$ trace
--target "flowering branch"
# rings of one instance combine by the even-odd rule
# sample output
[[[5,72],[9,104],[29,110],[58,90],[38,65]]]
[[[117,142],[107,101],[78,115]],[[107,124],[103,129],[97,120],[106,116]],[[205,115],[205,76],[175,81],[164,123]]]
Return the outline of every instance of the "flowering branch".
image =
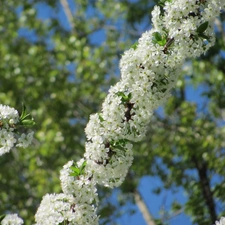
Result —
[[[21,133],[19,131],[19,127],[30,126],[34,125],[35,123],[32,118],[30,114],[27,114],[26,109],[26,108],[23,104],[23,110],[21,115],[19,117],[19,115],[18,111],[8,106],[5,106],[0,104],[0,156],[10,151],[14,146],[26,148],[27,146],[31,144],[33,137],[33,132],[27,133],[29,134]]]
[[[109,93],[103,103],[101,113],[91,115],[85,130],[87,138],[84,157],[74,166],[73,161],[68,162],[61,171],[60,176],[62,189],[64,194],[54,195],[45,195],[35,216],[37,225],[41,225],[47,220],[49,224],[67,224],[90,224],[94,225],[98,224],[98,217],[95,213],[98,202],[96,184],[100,184],[111,188],[119,186],[123,181],[131,164],[133,159],[132,146],[131,142],[136,142],[142,140],[145,135],[148,123],[154,110],[169,98],[171,89],[175,86],[182,65],[185,59],[199,56],[204,53],[214,44],[215,40],[212,23],[216,16],[218,16],[221,8],[224,4],[222,0],[194,1],[187,0],[167,1],[162,1],[163,7],[163,12],[159,7],[155,7],[152,13],[153,29],[143,34],[137,43],[124,53],[120,62],[121,79],[116,85],[110,88]],[[50,223],[48,218],[55,213],[62,216],[58,219],[57,215]],[[68,197],[68,201],[64,203],[64,207],[58,207],[58,204],[62,204]],[[72,213],[73,216],[68,217],[68,213]],[[83,215],[79,217],[81,210]],[[66,206],[71,202],[69,207]]]
[[[20,127],[25,127],[34,125],[35,123],[33,119],[30,114],[26,112],[26,108],[23,104],[23,109],[21,114],[20,117],[18,111],[11,107],[0,104],[0,156],[4,154],[9,152],[13,147],[22,147],[24,148],[28,147],[31,143],[33,138],[33,134],[34,132],[27,133],[22,133],[19,131]],[[23,224],[23,220],[16,215],[18,214],[10,214],[6,215],[0,215],[0,224],[3,225],[7,225],[11,224],[15,225],[19,225]]]
[[[63,224],[72,225],[82,225],[87,224],[94,225],[98,224],[98,217],[96,213],[98,202],[98,198],[96,186],[98,184],[113,188],[118,186],[122,183],[133,160],[132,143],[142,140],[146,133],[146,129],[154,110],[169,98],[171,89],[174,88],[183,63],[185,59],[199,56],[207,51],[215,43],[215,37],[213,31],[213,22],[216,16],[218,16],[221,8],[225,8],[225,4],[223,0],[163,0],[161,2],[162,8],[156,6],[152,13],[153,28],[142,35],[138,42],[125,52],[121,59],[120,63],[121,79],[116,85],[110,88],[109,93],[103,103],[101,113],[91,115],[85,130],[87,138],[85,146],[86,151],[83,159],[76,163],[69,161],[63,168],[60,173],[61,184],[63,193],[59,194],[48,194],[44,196],[35,216],[36,225],[50,224],[53,225]]]

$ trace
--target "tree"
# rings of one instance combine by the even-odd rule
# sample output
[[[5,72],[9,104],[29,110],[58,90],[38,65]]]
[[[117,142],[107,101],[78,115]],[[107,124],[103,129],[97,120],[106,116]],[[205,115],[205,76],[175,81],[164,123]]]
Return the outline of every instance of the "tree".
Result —
[[[13,209],[8,203],[16,206],[13,210],[24,209],[24,199],[28,199],[25,204],[30,210],[22,211],[21,216],[29,222],[44,192],[59,192],[58,177],[58,172],[62,165],[75,154],[80,158],[84,141],[83,130],[85,124],[90,113],[98,110],[99,104],[105,96],[102,91],[106,90],[110,83],[115,81],[116,67],[114,63],[118,61],[119,54],[133,42],[128,40],[133,33],[137,34],[136,29],[138,20],[143,21],[152,5],[143,0],[138,4],[125,1],[114,2],[108,1],[103,3],[95,2],[76,1],[76,16],[73,20],[69,19],[72,29],[65,29],[54,16],[45,25],[38,17],[38,7],[51,7],[51,11],[60,10],[61,5],[56,1],[49,1],[42,5],[35,1],[27,3],[8,1],[3,3],[1,18],[4,23],[2,27],[3,37],[0,49],[3,60],[0,65],[3,76],[1,81],[2,93],[0,97],[2,103],[13,105],[19,108],[22,100],[26,102],[37,122],[35,148],[20,152],[14,151],[2,160],[4,164],[1,173],[3,177],[1,181],[3,189],[1,193],[1,211]],[[149,168],[149,163],[143,160],[143,164],[134,164],[135,181],[132,172],[121,190],[130,189],[131,183],[134,188],[128,191],[134,192],[138,183],[137,178],[144,175],[156,173],[163,178],[171,173],[172,178],[176,177],[175,184],[183,185],[190,185],[188,178],[186,183],[181,183],[183,174],[177,174],[177,169],[187,161],[187,166],[181,169],[193,168],[193,161],[200,172],[202,165],[198,166],[198,160],[202,153],[197,156],[191,156],[187,148],[184,160],[180,158],[184,151],[182,147],[189,146],[188,137],[174,143],[173,132],[178,131],[187,135],[189,130],[190,134],[189,141],[196,136],[190,131],[189,123],[194,123],[197,133],[201,131],[200,127],[205,123],[206,119],[195,122],[195,107],[189,103],[184,103],[185,98],[184,94],[186,80],[182,80],[170,103],[166,107],[164,115],[157,118],[156,124],[163,124],[167,128],[171,126],[173,115],[177,113],[175,128],[169,133],[162,128],[151,127],[154,131],[138,150],[136,154],[139,160],[141,152],[146,152],[146,146],[153,146],[156,154],[148,156],[150,160],[159,156],[167,166],[169,171],[164,171],[160,165],[154,164],[152,172]],[[106,40],[103,46],[98,47],[98,43],[92,43],[91,35],[104,28],[106,29]],[[127,26],[126,19],[130,24],[129,28],[133,27],[131,34],[125,34],[120,30],[120,26],[111,25],[118,21],[124,21],[122,29]],[[221,133],[219,128],[213,121],[208,124],[208,130],[214,134],[213,130],[217,130],[215,138],[219,140]],[[202,199],[190,199],[189,209],[197,205],[196,201],[202,204]],[[205,145],[214,149],[223,145],[219,143],[214,146],[211,140]],[[85,24],[88,9],[93,9],[93,15]],[[194,193],[203,193],[196,181]],[[131,12],[138,8],[138,17],[133,17]],[[176,154],[180,161],[170,164]],[[174,180],[170,179],[165,185],[168,189]],[[24,171],[19,178],[14,171]],[[222,176],[221,166],[215,170]],[[192,212],[195,216],[200,214],[195,208]],[[110,4],[118,9],[116,12],[111,10]],[[120,39],[125,39],[126,43],[117,44]],[[202,141],[208,132],[202,131]],[[202,146],[198,141],[192,148]],[[100,12],[104,15],[103,19],[97,16]],[[197,84],[203,81],[195,80],[195,76],[192,78]],[[174,154],[168,146],[174,146]],[[221,197],[221,185],[217,191]],[[161,142],[166,138],[169,143]],[[158,147],[158,143],[166,144]],[[18,34],[22,27],[22,34]],[[198,220],[199,225],[204,222]],[[216,99],[221,102],[221,97]],[[7,26],[7,31],[3,28]],[[76,72],[74,77],[74,67]],[[215,166],[213,162],[211,166]]]

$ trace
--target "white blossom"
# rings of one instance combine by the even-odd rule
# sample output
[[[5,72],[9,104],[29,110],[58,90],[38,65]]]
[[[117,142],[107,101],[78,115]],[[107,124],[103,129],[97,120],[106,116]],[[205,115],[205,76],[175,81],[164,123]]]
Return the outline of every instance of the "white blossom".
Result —
[[[60,174],[61,186],[64,194],[69,194],[74,196],[76,202],[79,203],[97,204],[98,202],[97,191],[96,184],[91,177],[91,175],[85,174],[86,175],[81,175],[77,177],[71,176],[72,171],[71,167],[74,163],[73,161],[69,161],[66,165],[64,165],[62,171],[61,169]],[[78,167],[82,167],[81,166],[84,161],[84,159],[82,159],[78,162],[77,163]]]
[[[11,108],[11,107],[0,104],[0,117],[1,127],[5,127],[8,128],[9,126],[9,120],[11,125],[12,123],[13,121],[15,125],[19,120],[19,116],[18,111],[13,108]]]
[[[23,224],[23,220],[19,217],[18,216],[17,214],[7,214],[3,220],[1,221],[1,225],[21,225]]]
[[[96,210],[93,205],[87,204],[77,204],[75,200],[72,195],[68,195],[64,194],[60,193],[62,194],[48,194],[44,196],[35,216],[36,225],[57,225],[64,222],[69,225],[97,225],[98,223],[98,218],[95,211]]]
[[[14,134],[11,130],[1,129],[0,130],[0,156],[10,151],[13,147],[17,140],[16,139]]]
[[[217,221],[216,220],[215,225],[225,225],[225,217],[221,217],[220,221]]]
[[[18,144],[15,146],[20,147],[27,148],[31,143],[33,139],[34,132],[31,132],[27,134],[23,133],[22,134],[18,139]]]
[[[96,150],[100,150],[101,149],[91,147],[92,143],[87,143],[86,149],[89,150],[84,154],[87,160],[87,164],[85,170],[87,173],[92,174],[93,178],[95,182],[111,188],[119,186],[124,180],[130,166],[131,166],[133,159],[133,154],[131,149],[133,144],[128,143],[124,144],[121,150],[117,145],[114,149],[113,145],[111,146],[104,146],[101,150],[105,154],[95,154]]]
[[[20,133],[16,131],[16,127],[20,120],[18,111],[11,107],[0,104],[0,156],[4,154],[9,152],[13,147],[21,147],[25,148],[29,146],[31,143],[33,139],[33,132],[27,133]]]

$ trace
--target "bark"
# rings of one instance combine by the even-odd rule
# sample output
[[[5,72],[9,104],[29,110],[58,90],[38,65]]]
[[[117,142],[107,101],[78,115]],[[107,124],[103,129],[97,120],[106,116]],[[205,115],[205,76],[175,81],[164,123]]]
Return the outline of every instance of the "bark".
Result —
[[[200,183],[205,201],[207,207],[210,215],[212,225],[213,224],[214,224],[217,219],[217,215],[216,212],[214,199],[213,197],[213,193],[210,186],[210,179],[208,176],[207,172],[208,168],[207,167],[207,163],[202,160],[203,159],[199,160],[194,156],[193,157],[193,162],[194,162],[198,172]]]

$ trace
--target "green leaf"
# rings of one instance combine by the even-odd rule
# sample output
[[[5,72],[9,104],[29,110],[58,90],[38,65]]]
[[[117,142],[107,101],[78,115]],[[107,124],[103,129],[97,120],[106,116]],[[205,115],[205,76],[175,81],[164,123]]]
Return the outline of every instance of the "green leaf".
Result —
[[[104,122],[104,120],[101,114],[99,112],[98,114],[100,122]]]
[[[207,27],[208,29],[208,24],[209,24],[207,20],[206,22],[202,23],[197,29],[197,33],[201,34],[206,31]]]
[[[133,48],[135,50],[137,48],[138,42],[136,42],[130,47]]]
[[[209,36],[205,35],[201,33],[199,33],[198,36],[204,39],[205,39],[209,40]]]
[[[24,103],[22,103],[22,112],[20,118],[21,120],[25,117],[26,113],[26,105],[25,107]]]
[[[130,92],[127,96],[124,92],[117,92],[116,95],[121,97],[122,102],[124,103],[128,103],[130,100],[132,96],[132,95]]]
[[[69,168],[75,172],[79,172],[80,170],[78,167],[72,166]]]
[[[124,150],[125,145],[127,144],[128,140],[124,139],[119,139],[121,140],[113,141],[110,142],[110,147],[111,145],[112,149],[117,149]]]
[[[117,92],[116,95],[119,96],[123,97],[123,98],[127,96],[122,92]]]
[[[157,42],[162,40],[162,37],[160,33],[158,32],[154,32],[153,35],[153,43],[157,43]]]
[[[0,222],[2,222],[2,221],[5,217],[7,215],[4,214],[2,215],[0,215]]]
[[[157,194],[158,196],[161,192],[163,190],[159,187],[158,187],[154,189],[153,188],[153,193]]]
[[[74,176],[75,177],[79,176],[79,173],[77,173],[73,172],[75,173],[70,173],[70,176]]]
[[[76,167],[71,166],[73,167],[69,168],[74,172],[70,173],[71,176],[79,176],[80,174],[80,169]]]
[[[175,200],[172,204],[172,209],[174,212],[179,211],[182,207],[180,203],[176,201]]]
[[[158,4],[163,7],[164,7],[166,2],[172,2],[172,0],[160,0]]]
[[[159,44],[160,46],[164,46],[166,44],[167,40],[166,41],[166,36],[162,36],[159,32],[154,32],[153,35],[152,42],[155,44]]]
[[[22,102],[22,107],[23,107],[21,115],[19,121],[19,125],[26,126],[33,126],[35,123],[32,117],[30,116],[32,115],[26,112],[26,107]]]
[[[80,173],[83,174],[85,168],[87,163],[88,162],[84,161],[81,166],[80,169]]]
[[[70,176],[72,176],[76,177],[84,174],[84,170],[86,166],[87,162],[85,160],[79,168],[76,164],[76,166],[71,166],[70,168],[73,172],[70,173]]]
[[[26,126],[31,126],[35,125],[35,122],[31,119],[25,119],[21,121],[21,125]]]

